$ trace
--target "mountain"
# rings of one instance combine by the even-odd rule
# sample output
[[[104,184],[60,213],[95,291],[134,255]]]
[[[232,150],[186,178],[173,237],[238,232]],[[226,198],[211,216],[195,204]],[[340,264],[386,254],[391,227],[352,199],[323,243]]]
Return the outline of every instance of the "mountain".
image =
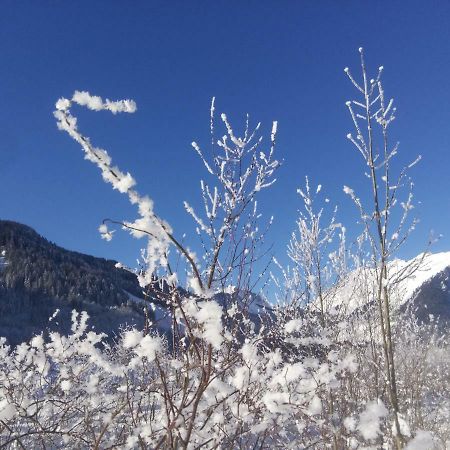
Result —
[[[67,250],[53,244],[29,227],[12,221],[0,220],[0,336],[5,336],[10,344],[16,344],[45,329],[57,329],[63,332],[69,332],[71,323],[70,316],[73,309],[87,311],[91,318],[89,322],[95,330],[110,335],[124,326],[134,325],[142,329],[145,325],[144,307],[146,301],[135,274],[116,266],[116,262]],[[393,309],[401,311],[409,308],[413,309],[419,320],[427,321],[434,317],[450,324],[450,252],[417,256],[410,261],[394,260],[388,268],[395,286],[392,296]],[[373,274],[359,269],[350,273],[342,283],[329,296],[330,307],[343,310],[350,314],[368,307],[373,289]],[[156,309],[151,318],[163,332],[170,328],[170,321],[167,317],[167,309],[156,301]],[[256,295],[249,311],[250,317],[257,323],[259,314],[270,314],[271,307]],[[216,294],[215,299],[227,309],[235,298],[228,294]],[[54,320],[48,321],[57,308],[61,310]],[[409,270],[423,260],[417,270]]]
[[[421,286],[410,300],[411,307],[416,311],[416,315],[420,320],[425,321],[439,317],[440,323],[450,323],[450,263],[446,268],[431,277],[425,282]],[[449,260],[450,258],[450,253],[447,253]]]
[[[145,325],[144,307],[147,303],[135,274],[129,271],[116,267],[116,261],[99,258],[64,249],[47,240],[27,225],[0,219],[0,336],[5,336],[10,344],[17,344],[46,329],[57,329],[65,333],[70,331],[72,310],[87,311],[90,317],[89,323],[97,332],[105,332],[110,336],[124,326],[133,325],[142,329]],[[166,306],[152,297],[154,309],[147,312],[160,331],[170,333],[171,322]],[[248,316],[256,323],[259,311],[267,310],[268,306],[258,295],[250,294],[252,301]],[[225,309],[229,308],[232,301],[236,301],[235,296],[230,294],[218,294],[215,298]],[[58,308],[59,312],[54,320],[48,320]]]
[[[441,322],[450,322],[450,252],[443,252],[434,254],[427,253],[408,260],[395,259],[388,266],[391,305],[394,312],[399,311],[411,310],[420,321],[426,322],[434,318],[439,318]],[[349,314],[364,310],[373,299],[376,288],[375,277],[373,271],[366,269],[356,269],[348,275],[331,295],[330,306],[344,311]]]
[[[17,343],[46,328],[58,327],[68,331],[70,327],[70,314],[73,309],[87,311],[91,317],[90,322],[97,331],[107,332],[116,331],[123,325],[132,324],[142,328],[145,321],[140,302],[144,297],[135,275],[129,271],[116,267],[116,262],[63,249],[45,239],[30,227],[12,221],[0,220],[0,336],[5,336],[11,344]],[[54,320],[50,323],[48,319],[56,309],[61,310]]]

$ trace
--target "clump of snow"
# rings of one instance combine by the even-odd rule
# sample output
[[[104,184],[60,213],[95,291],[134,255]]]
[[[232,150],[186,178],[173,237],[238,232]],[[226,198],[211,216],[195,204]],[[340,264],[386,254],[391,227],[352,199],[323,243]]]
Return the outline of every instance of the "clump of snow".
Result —
[[[139,331],[134,329],[132,330],[126,331],[123,335],[122,343],[123,347],[127,349],[136,347],[141,341],[143,337],[142,333]]]
[[[316,415],[321,413],[322,411],[322,403],[319,397],[318,396],[314,396],[310,403],[308,407],[308,414],[312,415]]]
[[[106,224],[101,224],[98,229],[101,235],[102,239],[104,239],[107,241],[111,241],[113,236],[114,231],[113,231],[108,230],[108,228]]]
[[[61,389],[65,392],[69,392],[72,385],[70,381],[68,380],[62,380],[60,384]]]
[[[433,436],[430,432],[426,431],[419,430],[414,438],[409,442],[405,448],[405,450],[433,450],[437,448],[435,444]]]
[[[7,421],[11,419],[15,416],[17,412],[15,406],[7,402],[6,398],[1,400],[0,401],[0,420],[3,421]]]
[[[53,314],[51,314],[53,315],[49,317],[49,322],[53,321],[57,316],[59,314],[60,310],[58,307]]]
[[[223,313],[222,308],[216,301],[212,300],[197,302],[192,298],[190,298],[185,301],[184,306],[186,315],[194,320],[197,324],[197,328],[193,330],[196,336],[203,339],[208,343],[212,345],[214,349],[219,349],[224,339],[223,335],[222,314]]]
[[[82,106],[86,106],[88,108],[95,111],[108,110],[115,114],[119,112],[125,112],[132,113],[137,110],[136,103],[132,100],[111,101],[107,99],[104,102],[101,97],[92,95],[86,91],[75,91],[72,98],[72,101]],[[60,99],[57,103],[57,109],[67,109],[70,105],[67,99]]]
[[[344,185],[343,189],[344,193],[346,193],[348,195],[353,195],[354,193],[354,191],[350,188],[349,187]]]
[[[346,417],[343,422],[346,429],[350,432],[352,432],[356,430],[357,422],[357,420],[353,417]]]
[[[383,433],[380,428],[380,420],[386,416],[388,412],[385,406],[381,400],[371,402],[367,403],[365,410],[360,414],[359,421],[357,428],[360,433],[364,439],[369,440],[373,440]]]
[[[6,250],[2,250],[0,253],[0,271],[4,270],[8,264],[8,262],[6,258]]]
[[[286,333],[292,333],[301,329],[303,323],[301,319],[292,319],[285,324],[284,328]]]

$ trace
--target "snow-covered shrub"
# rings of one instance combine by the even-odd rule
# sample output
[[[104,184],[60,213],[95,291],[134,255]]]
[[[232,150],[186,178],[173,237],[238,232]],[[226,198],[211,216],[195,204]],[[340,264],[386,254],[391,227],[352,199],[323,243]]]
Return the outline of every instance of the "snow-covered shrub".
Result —
[[[136,190],[136,179],[113,165],[111,157],[78,130],[77,120],[70,110],[76,104],[95,111],[106,110],[114,114],[136,112],[133,100],[109,101],[77,90],[70,99],[59,99],[54,113],[58,126],[80,144],[88,160],[99,166],[103,179],[137,206],[137,220],[103,222],[98,229],[105,240],[113,239],[112,225],[118,225],[146,241],[142,269],[137,275],[151,307],[157,302],[163,328],[149,322],[144,330],[124,329],[114,343],[89,329],[87,313],[73,313],[71,334],[44,333],[12,349],[0,341],[0,446],[7,448],[249,449],[254,448],[331,449],[396,448],[445,448],[450,438],[448,381],[450,373],[447,341],[433,325],[424,332],[412,318],[394,313],[390,300],[395,284],[388,261],[411,230],[405,225],[412,197],[408,195],[394,233],[388,239],[387,228],[404,173],[394,187],[386,174],[398,147],[385,148],[379,159],[373,152],[371,127],[366,137],[359,121],[379,125],[384,136],[395,111],[391,102],[385,102],[380,70],[376,79],[368,80],[361,48],[363,85],[358,84],[347,69],[349,78],[364,99],[347,103],[357,134],[348,136],[367,162],[377,192],[379,170],[387,194],[384,206],[375,198],[374,211],[366,213],[362,203],[350,187],[343,188],[357,205],[364,229],[352,253],[346,246],[345,228],[336,221],[336,209],[325,224],[325,211],[313,204],[322,187],[311,190],[308,179],[300,193],[304,206],[288,248],[293,267],[282,270],[282,282],[277,282],[281,300],[275,305],[255,293],[264,280],[268,265],[261,265],[267,226],[262,227],[257,198],[260,192],[273,184],[280,164],[275,157],[277,122],[272,123],[267,144],[259,134],[260,124],[251,129],[248,116],[242,136],[237,136],[225,113],[220,116],[225,134],[216,140],[215,105],[212,101],[210,123],[212,155],[208,156],[196,142],[191,143],[206,169],[206,179],[200,182],[202,213],[185,200],[184,207],[193,220],[202,251],[197,256],[169,224],[155,213],[153,201]],[[400,273],[410,277],[415,266]],[[355,306],[355,294],[363,307]],[[350,292],[346,286],[359,286]]]
[[[323,403],[329,393],[339,387],[339,377],[350,369],[334,356],[322,361],[317,358],[300,358],[284,361],[279,350],[268,351],[261,346],[261,334],[254,334],[230,356],[227,333],[218,322],[204,324],[204,309],[200,308],[195,312],[189,312],[207,333],[197,335],[199,356],[192,350],[174,357],[163,337],[143,333],[135,329],[124,330],[114,347],[106,346],[102,336],[87,330],[87,316],[74,313],[72,332],[68,337],[53,332],[47,337],[40,335],[14,349],[1,346],[0,397],[1,445],[11,448],[61,447],[68,448],[107,448],[114,445],[123,448],[196,448],[200,445],[210,448],[248,447],[265,442],[268,447],[294,445],[297,449],[315,442],[325,442],[328,436],[323,417]],[[211,332],[215,346],[210,345]]]

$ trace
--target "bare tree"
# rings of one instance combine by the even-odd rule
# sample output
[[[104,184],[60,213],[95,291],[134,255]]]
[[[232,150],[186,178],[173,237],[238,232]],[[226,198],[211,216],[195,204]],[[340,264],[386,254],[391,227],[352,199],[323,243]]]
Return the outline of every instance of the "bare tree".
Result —
[[[300,291],[303,304],[318,310],[320,315],[322,326],[326,326],[327,318],[327,305],[331,304],[329,297],[333,295],[334,288],[346,273],[345,229],[336,219],[337,207],[333,210],[328,222],[324,224],[324,208],[315,209],[315,198],[323,188],[319,183],[314,193],[311,190],[307,176],[306,179],[305,188],[297,190],[303,201],[303,207],[299,212],[299,216],[297,220],[297,230],[293,232],[288,247],[288,255],[294,264],[290,275],[291,285],[297,284],[296,290]],[[334,242],[337,234],[338,244]],[[325,198],[326,204],[330,201]]]
[[[394,415],[396,434],[396,445],[399,450],[404,443],[399,420],[400,411],[394,355],[394,342],[392,330],[391,303],[391,291],[402,274],[394,273],[389,264],[398,249],[405,241],[416,224],[415,219],[408,221],[410,211],[413,207],[412,183],[407,176],[407,171],[420,160],[420,157],[403,169],[395,176],[392,170],[392,160],[397,154],[399,144],[390,142],[388,130],[395,117],[396,110],[392,99],[386,98],[382,82],[383,67],[379,67],[377,76],[370,79],[366,66],[363,49],[360,49],[362,82],[357,82],[347,67],[344,71],[357,91],[360,98],[346,103],[352,119],[355,134],[349,133],[347,137],[362,156],[368,170],[366,174],[370,184],[371,199],[366,208],[351,188],[345,186],[344,191],[351,196],[359,211],[371,252],[371,267],[375,273],[376,289],[374,293],[379,312],[379,317],[390,399]],[[399,202],[399,190],[406,185],[409,189],[405,201]],[[403,274],[411,274],[418,267],[408,267]],[[396,214],[396,206],[403,208],[400,215]]]

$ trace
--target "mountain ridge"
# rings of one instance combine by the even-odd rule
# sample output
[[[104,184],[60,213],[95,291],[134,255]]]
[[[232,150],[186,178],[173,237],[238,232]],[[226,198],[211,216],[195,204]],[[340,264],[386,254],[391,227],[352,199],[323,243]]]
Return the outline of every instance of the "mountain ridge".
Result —
[[[55,309],[60,309],[59,322],[63,329],[69,328],[71,309],[86,310],[90,315],[93,326],[99,331],[116,331],[125,324],[143,326],[144,318],[141,307],[130,301],[128,293],[143,300],[144,296],[135,274],[116,266],[116,261],[96,257],[64,249],[49,241],[27,225],[7,220],[0,220],[0,335],[6,336],[11,343],[16,343],[48,326],[48,317],[52,315]]]
[[[419,321],[426,322],[430,320],[429,315],[437,316],[444,321],[450,322],[450,252],[420,254],[409,260],[395,259],[388,264],[388,284],[390,292],[390,304],[393,312],[403,312],[409,309]],[[376,290],[376,278],[372,269],[362,267],[356,269],[348,274],[343,281],[331,294],[331,300],[329,306],[343,310],[349,315],[359,311],[364,311],[373,299],[370,298]]]
[[[64,333],[70,331],[71,310],[86,310],[91,318],[89,322],[97,331],[115,335],[124,326],[144,328],[146,320],[144,310],[146,300],[135,274],[122,268],[116,267],[116,261],[96,257],[65,249],[51,242],[27,225],[8,220],[0,220],[0,336],[5,336],[10,344],[17,344],[46,329],[58,329]],[[410,275],[406,281],[400,283],[397,297],[393,296],[393,307],[398,310],[412,309],[418,319],[425,322],[434,316],[450,324],[450,251],[429,255],[420,269]],[[349,314],[367,305],[367,292],[362,292],[357,270],[348,274],[345,283],[338,287],[333,296],[334,306],[347,307]],[[157,303],[155,312],[148,312],[162,332],[167,328],[166,307]],[[419,255],[410,261],[395,260],[391,263],[398,271],[424,256]],[[61,310],[56,319],[50,323],[48,319],[56,309]],[[229,299],[218,296],[217,301],[225,306]]]

